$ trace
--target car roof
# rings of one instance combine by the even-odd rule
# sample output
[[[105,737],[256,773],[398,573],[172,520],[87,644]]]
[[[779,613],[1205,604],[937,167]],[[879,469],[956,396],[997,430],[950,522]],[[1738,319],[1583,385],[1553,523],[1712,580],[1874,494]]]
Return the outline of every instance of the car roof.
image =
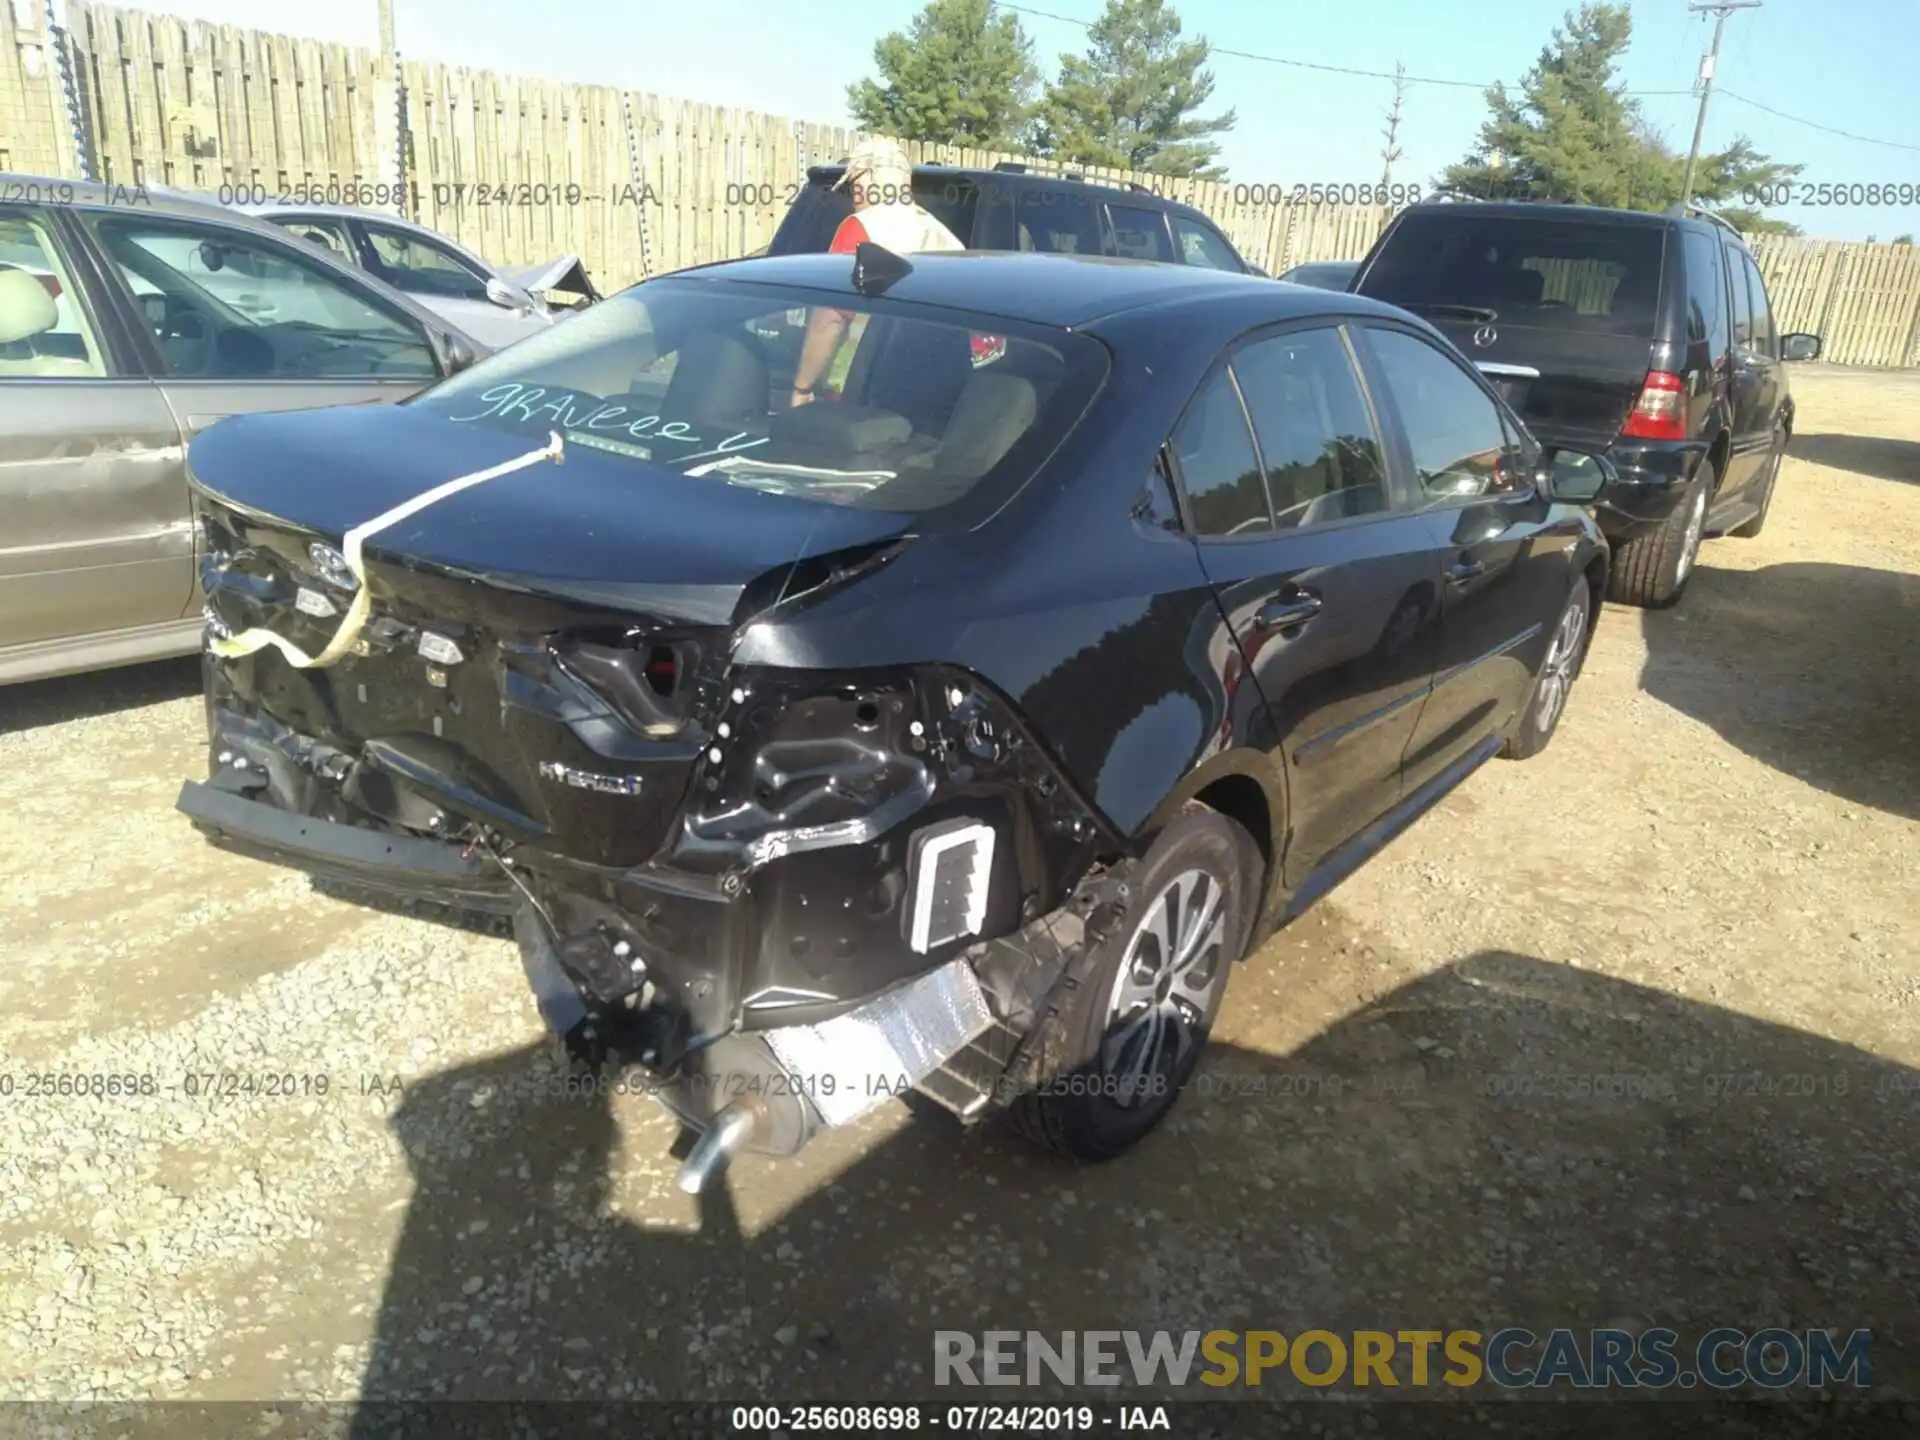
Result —
[[[372,208],[329,204],[309,204],[267,202],[236,204],[233,208],[247,214],[264,216],[298,214],[337,218],[375,219],[413,228],[422,228],[417,223],[392,213]]]
[[[1468,213],[1499,219],[1529,219],[1562,220],[1643,228],[1677,227],[1700,233],[1717,234],[1751,255],[1745,236],[1726,221],[1709,218],[1702,212],[1644,211],[1611,207],[1547,202],[1458,200],[1454,201],[1426,201],[1406,207],[1394,221],[1396,227],[1409,215]]]
[[[5,173],[0,178],[8,197],[32,204],[35,192],[46,193],[55,203],[128,209],[193,218],[250,219],[242,207],[222,204],[212,197],[158,185],[79,180],[41,175]]]
[[[1281,284],[1261,276],[1133,259],[1034,252],[979,251],[917,254],[906,257],[913,269],[885,290],[886,297],[1047,326],[1074,328],[1111,315],[1170,302],[1218,301],[1258,309],[1260,322],[1331,313],[1401,314],[1391,306],[1339,293]],[[791,287],[853,295],[851,256],[810,253],[722,262],[660,278],[664,280],[708,279]]]
[[[1680,218],[1663,212],[1636,211],[1602,206],[1545,202],[1459,200],[1455,201],[1427,201],[1408,206],[1402,214],[1467,214],[1502,219],[1520,219],[1564,220],[1656,226],[1668,225]]]

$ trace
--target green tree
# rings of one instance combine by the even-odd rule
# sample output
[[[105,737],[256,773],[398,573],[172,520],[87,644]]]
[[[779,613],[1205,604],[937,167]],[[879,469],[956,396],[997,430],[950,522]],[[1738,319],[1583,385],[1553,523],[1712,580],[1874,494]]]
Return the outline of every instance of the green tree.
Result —
[[[875,43],[873,55],[881,83],[869,78],[848,86],[848,106],[859,127],[903,139],[1001,149],[1020,148],[1040,78],[1031,56],[1031,44],[1013,14],[996,14],[991,0],[930,0],[904,34],[896,30]]]
[[[1458,193],[1481,198],[1535,199],[1657,211],[1678,200],[1686,162],[1647,121],[1614,72],[1631,41],[1631,16],[1625,4],[1588,3],[1566,16],[1514,93],[1503,83],[1486,92],[1490,112],[1473,153],[1445,171],[1440,184]],[[1692,198],[1722,207],[1754,188],[1793,178],[1803,167],[1769,160],[1741,136],[1723,152],[1702,154],[1696,165]],[[1725,208],[1721,212],[1742,230],[1797,234],[1797,228],[1749,209]]]
[[[1206,39],[1182,40],[1179,15],[1162,0],[1108,0],[1104,13],[1090,28],[1090,43],[1084,56],[1062,56],[1059,75],[1042,102],[1031,145],[1039,154],[1083,164],[1126,168],[1211,180],[1225,173],[1215,162],[1219,146],[1213,138],[1237,122],[1233,109],[1209,118],[1197,114],[1213,95],[1215,80],[1205,66],[1211,52]]]
[[[1910,246],[1914,244],[1914,236],[1910,233],[1905,233],[1895,236],[1890,243],[1896,245],[1905,245]]]

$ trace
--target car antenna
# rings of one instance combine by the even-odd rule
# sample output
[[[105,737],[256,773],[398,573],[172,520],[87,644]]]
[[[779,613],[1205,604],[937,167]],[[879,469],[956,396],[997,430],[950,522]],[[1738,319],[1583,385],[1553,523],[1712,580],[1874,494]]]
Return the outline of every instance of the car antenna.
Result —
[[[853,286],[862,295],[880,295],[902,278],[912,272],[913,267],[906,259],[871,241],[862,241],[854,251]]]

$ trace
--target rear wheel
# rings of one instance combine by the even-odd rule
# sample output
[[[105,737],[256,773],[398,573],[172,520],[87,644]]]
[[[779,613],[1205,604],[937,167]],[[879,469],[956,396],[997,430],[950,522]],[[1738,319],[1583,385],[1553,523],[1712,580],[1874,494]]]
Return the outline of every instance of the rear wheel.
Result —
[[[1034,1032],[1036,1088],[1016,1099],[1008,1113],[1016,1128],[1043,1147],[1080,1160],[1101,1161],[1122,1154],[1164,1118],[1192,1074],[1225,994],[1229,970],[1245,948],[1259,904],[1260,856],[1246,830],[1216,812],[1195,808],[1164,829],[1131,882],[1126,918],[1069,965]]]
[[[1764,465],[1764,477],[1758,493],[1758,509],[1753,517],[1728,533],[1740,538],[1753,538],[1761,535],[1770,508],[1787,441],[1785,427],[1777,425],[1773,433],[1771,449]]]
[[[1703,537],[1708,504],[1717,476],[1711,461],[1702,462],[1674,510],[1656,531],[1621,542],[1614,550],[1607,597],[1617,602],[1647,608],[1664,608],[1677,602],[1691,576]]]

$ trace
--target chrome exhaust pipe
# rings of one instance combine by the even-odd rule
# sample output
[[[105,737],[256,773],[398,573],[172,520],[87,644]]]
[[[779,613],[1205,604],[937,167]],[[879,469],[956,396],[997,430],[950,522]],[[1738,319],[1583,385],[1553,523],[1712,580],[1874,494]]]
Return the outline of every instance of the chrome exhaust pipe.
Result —
[[[677,1187],[685,1194],[699,1195],[711,1177],[721,1169],[729,1158],[751,1140],[759,1126],[759,1114],[742,1104],[736,1103],[723,1110],[703,1132],[681,1167],[676,1180]]]

